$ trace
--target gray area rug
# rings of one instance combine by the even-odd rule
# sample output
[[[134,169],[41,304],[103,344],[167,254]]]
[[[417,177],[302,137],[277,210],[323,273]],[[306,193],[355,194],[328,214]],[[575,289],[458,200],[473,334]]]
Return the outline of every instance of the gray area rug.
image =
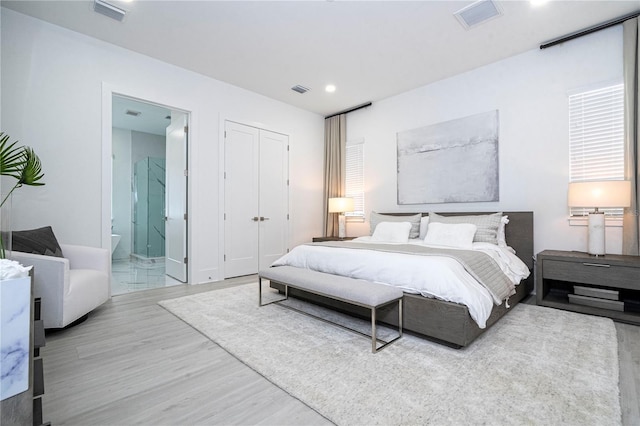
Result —
[[[619,401],[617,340],[612,320],[535,306],[520,304],[467,348],[457,350],[408,335],[376,354],[371,353],[371,343],[367,338],[277,305],[258,307],[257,283],[164,301],[159,304],[195,328],[272,382],[338,425],[467,424],[613,425],[621,423],[621,410]]]

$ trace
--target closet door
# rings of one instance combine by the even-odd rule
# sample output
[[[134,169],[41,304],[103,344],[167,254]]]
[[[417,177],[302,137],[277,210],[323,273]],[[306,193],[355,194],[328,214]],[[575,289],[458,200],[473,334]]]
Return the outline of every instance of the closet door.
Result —
[[[288,136],[232,122],[226,122],[225,129],[225,272],[225,278],[258,273],[260,268],[265,268],[285,253],[288,247],[288,203]]]
[[[225,211],[224,215],[225,227],[225,278],[257,273],[259,262],[258,232],[259,228],[259,188],[258,184],[259,160],[259,129],[231,122],[225,122]]]
[[[286,253],[288,246],[288,169],[288,136],[272,132],[260,130],[259,167],[259,215],[260,219],[259,234],[259,269],[269,267],[273,262]]]

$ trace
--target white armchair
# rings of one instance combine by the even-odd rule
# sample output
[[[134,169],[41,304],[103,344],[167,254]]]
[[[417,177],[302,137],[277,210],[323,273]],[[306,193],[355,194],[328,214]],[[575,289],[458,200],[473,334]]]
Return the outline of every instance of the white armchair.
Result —
[[[12,251],[10,257],[26,266],[34,265],[34,277],[35,297],[41,297],[42,316],[45,329],[56,328],[62,328],[77,320],[110,299],[110,285],[111,257],[107,249],[73,245],[59,244],[65,258]]]

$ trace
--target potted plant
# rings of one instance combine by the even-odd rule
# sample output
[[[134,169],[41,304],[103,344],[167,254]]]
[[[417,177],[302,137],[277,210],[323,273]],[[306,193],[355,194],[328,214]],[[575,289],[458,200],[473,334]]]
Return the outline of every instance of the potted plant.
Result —
[[[17,145],[17,141],[13,142],[9,142],[9,136],[0,131],[0,176],[8,176],[16,179],[16,182],[9,192],[2,199],[0,203],[0,216],[2,213],[2,208],[10,198],[14,190],[24,185],[37,186],[41,186],[45,184],[39,181],[44,177],[40,160],[32,148],[27,146]],[[5,258],[5,251],[4,232],[0,240],[0,258]],[[11,240],[10,231],[8,234],[8,243]]]

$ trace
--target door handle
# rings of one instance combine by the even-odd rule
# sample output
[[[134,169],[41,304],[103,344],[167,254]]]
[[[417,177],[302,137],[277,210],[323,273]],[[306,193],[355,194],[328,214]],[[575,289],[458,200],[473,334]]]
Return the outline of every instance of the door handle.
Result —
[[[260,217],[260,221],[264,221],[269,220],[271,219],[267,217]]]
[[[259,221],[260,219],[260,218],[256,216],[257,217],[253,217],[251,220],[255,222]]]

